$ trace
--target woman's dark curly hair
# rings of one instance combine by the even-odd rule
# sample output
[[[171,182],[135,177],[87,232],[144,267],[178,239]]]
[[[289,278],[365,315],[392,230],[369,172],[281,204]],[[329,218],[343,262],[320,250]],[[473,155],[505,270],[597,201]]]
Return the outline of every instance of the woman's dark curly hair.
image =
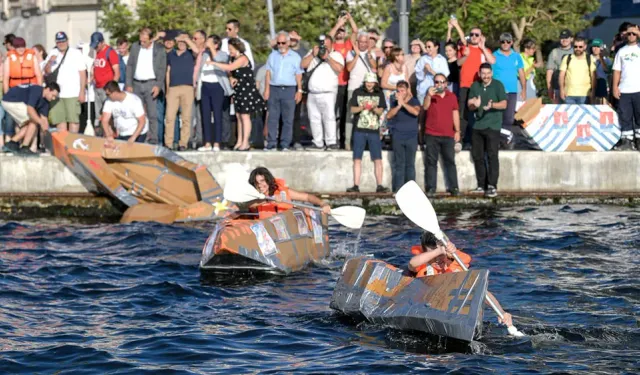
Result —
[[[272,174],[267,168],[263,167],[256,167],[251,173],[249,179],[249,183],[253,186],[257,188],[257,181],[256,183],[257,176],[262,176],[269,187],[268,195],[272,196],[278,188],[275,177]]]

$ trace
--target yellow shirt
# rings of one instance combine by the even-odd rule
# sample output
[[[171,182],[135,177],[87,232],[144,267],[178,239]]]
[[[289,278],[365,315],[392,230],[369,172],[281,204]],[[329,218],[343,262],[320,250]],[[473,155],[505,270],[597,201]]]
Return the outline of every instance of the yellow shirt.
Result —
[[[534,65],[535,61],[535,56],[531,56],[529,57],[524,53],[520,54],[524,64],[524,72],[526,73],[529,68]],[[534,74],[535,70],[536,69],[532,69],[529,73],[525,75],[525,80],[529,80],[532,74]]]
[[[569,69],[567,70],[567,55],[563,58],[560,71],[566,71],[564,86],[566,96],[576,96],[580,97],[589,96],[591,92],[591,74],[596,71],[595,59],[591,57],[591,67],[587,66],[586,54],[582,54],[582,58],[578,58],[575,54],[571,54],[571,61],[569,64]]]

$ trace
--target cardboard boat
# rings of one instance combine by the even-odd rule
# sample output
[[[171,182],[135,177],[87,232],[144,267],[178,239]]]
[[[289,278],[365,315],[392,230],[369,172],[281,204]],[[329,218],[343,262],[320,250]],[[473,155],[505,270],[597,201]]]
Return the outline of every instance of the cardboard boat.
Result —
[[[470,270],[466,272],[450,273],[419,278],[409,276],[401,270],[385,262],[367,257],[358,257],[348,260],[344,265],[341,276],[335,287],[331,301],[330,307],[348,315],[364,316],[370,322],[397,329],[419,331],[469,342],[480,335],[482,331],[483,306],[488,284],[488,270]]]
[[[223,217],[237,207],[224,200],[222,189],[205,166],[191,163],[164,147],[140,143],[130,144],[124,141],[115,141],[116,147],[112,148],[105,147],[105,139],[81,134],[70,133],[66,131],[54,131],[46,134],[45,141],[47,148],[74,173],[87,190],[94,192],[103,192],[111,196],[128,208],[120,222],[145,221],[157,221],[167,223],[200,220],[215,220]]]
[[[329,256],[330,252],[327,226],[328,220],[326,215],[310,210],[291,209],[287,211],[266,219],[257,220],[250,217],[222,221],[218,222],[204,246],[200,263],[200,269],[205,272],[226,274],[238,271],[256,271],[275,274],[288,274],[299,270],[314,262],[321,260]]]

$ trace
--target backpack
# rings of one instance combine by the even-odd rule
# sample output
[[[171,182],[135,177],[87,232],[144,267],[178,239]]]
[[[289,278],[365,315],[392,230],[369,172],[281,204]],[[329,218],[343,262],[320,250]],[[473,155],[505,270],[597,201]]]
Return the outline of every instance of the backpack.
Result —
[[[118,56],[119,62],[120,77],[118,83],[125,83],[126,81],[126,65],[123,58],[120,54],[116,52],[117,56]],[[106,59],[109,63],[111,66],[111,63],[109,58],[110,52],[114,50],[110,47],[108,47],[106,54]]]
[[[591,54],[585,52],[586,56],[586,59],[588,67],[589,72],[590,84],[593,85],[592,78],[593,80],[592,76],[590,66],[591,68]],[[572,57],[573,54],[570,54],[566,56],[567,62],[566,70],[568,71],[569,69],[569,65],[571,61]]]

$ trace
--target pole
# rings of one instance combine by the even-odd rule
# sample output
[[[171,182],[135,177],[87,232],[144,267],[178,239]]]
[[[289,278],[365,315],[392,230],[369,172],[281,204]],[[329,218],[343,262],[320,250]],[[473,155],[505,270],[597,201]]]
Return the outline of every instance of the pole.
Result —
[[[267,5],[269,21],[270,37],[272,39],[274,39],[276,34],[275,31],[275,24],[274,17],[272,0],[267,0]]]
[[[400,46],[406,53],[410,53],[409,48],[409,24],[409,17],[408,0],[398,0],[399,16],[399,32]]]

